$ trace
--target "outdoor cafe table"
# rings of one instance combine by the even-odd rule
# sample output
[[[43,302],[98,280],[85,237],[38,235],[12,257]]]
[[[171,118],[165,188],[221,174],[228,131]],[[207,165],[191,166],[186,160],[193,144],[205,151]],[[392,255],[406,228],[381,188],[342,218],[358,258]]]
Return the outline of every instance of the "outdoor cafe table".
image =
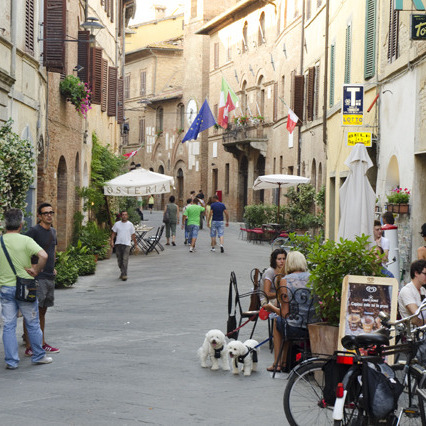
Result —
[[[144,252],[146,251],[146,246],[144,240],[145,235],[154,228],[152,227],[148,227],[144,225],[142,226],[136,226],[135,229],[135,234],[138,247]]]
[[[270,235],[270,240],[272,241],[280,235],[283,230],[283,224],[273,223],[262,224],[262,228],[264,232],[264,233],[268,232],[272,235]]]

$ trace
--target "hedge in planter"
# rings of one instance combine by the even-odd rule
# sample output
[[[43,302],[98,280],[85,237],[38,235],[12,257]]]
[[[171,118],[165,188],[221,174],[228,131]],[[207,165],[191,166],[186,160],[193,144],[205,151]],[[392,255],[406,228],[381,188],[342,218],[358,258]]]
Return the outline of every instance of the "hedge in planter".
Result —
[[[78,269],[71,259],[67,252],[57,252],[57,258],[55,268],[57,272],[55,279],[55,283],[57,287],[69,287],[73,285],[77,281],[78,277]]]

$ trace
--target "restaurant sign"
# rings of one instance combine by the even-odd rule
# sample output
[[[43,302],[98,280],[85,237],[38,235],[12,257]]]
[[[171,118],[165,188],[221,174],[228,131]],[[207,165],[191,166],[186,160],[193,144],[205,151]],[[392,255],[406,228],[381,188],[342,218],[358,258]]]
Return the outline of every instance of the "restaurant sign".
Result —
[[[426,40],[426,14],[412,14],[411,17],[411,39],[414,40]]]

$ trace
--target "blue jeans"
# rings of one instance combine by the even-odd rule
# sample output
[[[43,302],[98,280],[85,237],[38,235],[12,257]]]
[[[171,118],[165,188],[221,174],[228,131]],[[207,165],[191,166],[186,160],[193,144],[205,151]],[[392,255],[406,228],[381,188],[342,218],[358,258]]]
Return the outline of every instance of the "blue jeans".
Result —
[[[20,310],[24,317],[33,354],[31,359],[34,363],[40,360],[45,356],[45,352],[42,346],[42,332],[40,328],[38,309],[38,301],[32,302],[34,303],[18,301],[15,298],[16,287],[1,286],[1,299],[3,326],[3,340],[5,356],[5,360],[7,364],[13,367],[17,366],[19,362],[18,345],[16,334],[16,330],[18,310]]]

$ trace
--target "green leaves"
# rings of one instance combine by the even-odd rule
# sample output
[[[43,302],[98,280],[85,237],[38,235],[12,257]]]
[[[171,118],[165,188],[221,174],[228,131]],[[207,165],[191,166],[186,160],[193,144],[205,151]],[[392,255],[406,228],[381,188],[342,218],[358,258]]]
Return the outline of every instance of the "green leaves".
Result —
[[[25,209],[26,205],[26,194],[33,180],[33,165],[34,161],[31,141],[22,139],[12,131],[12,126],[13,122],[10,118],[0,130],[0,217],[2,217],[4,211],[13,208]]]

